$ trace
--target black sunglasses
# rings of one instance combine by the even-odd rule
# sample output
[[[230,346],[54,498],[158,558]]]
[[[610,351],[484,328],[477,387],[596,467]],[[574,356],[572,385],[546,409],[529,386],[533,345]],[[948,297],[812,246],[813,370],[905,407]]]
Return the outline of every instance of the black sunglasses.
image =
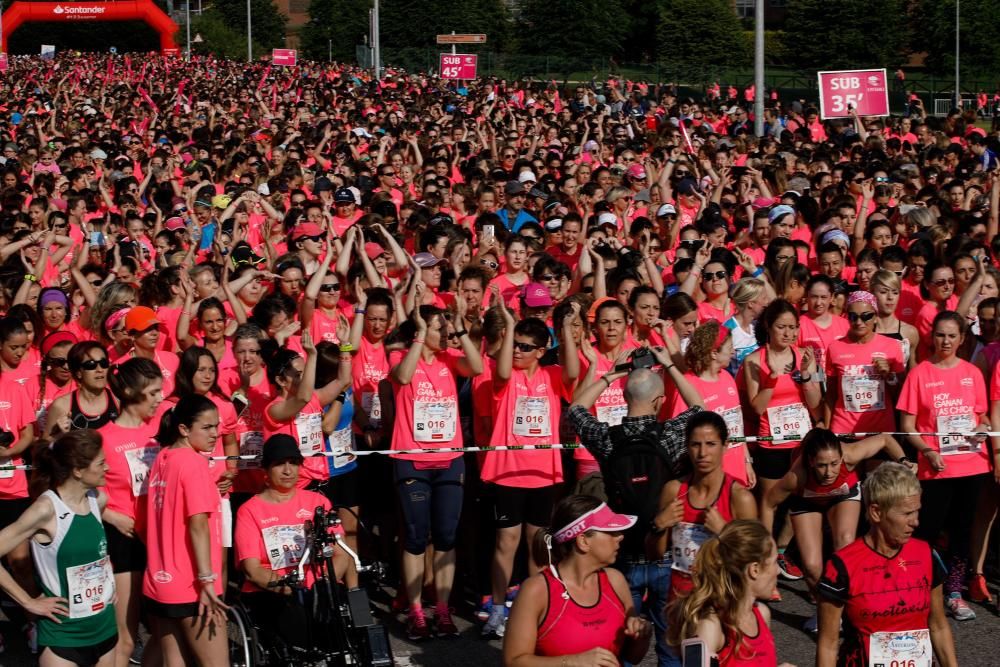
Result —
[[[103,369],[109,369],[110,363],[107,357],[98,360],[88,359],[79,364],[82,370],[91,371],[95,370],[99,367]]]
[[[718,279],[722,280],[728,278],[728,273],[723,270],[713,272],[705,272],[702,276],[702,280],[708,281],[706,280]]]
[[[62,368],[67,366],[68,359],[64,357],[57,357],[53,358],[51,357],[46,359],[48,366],[56,368]]]
[[[853,323],[859,320],[866,323],[869,322],[876,317],[876,313],[872,311],[862,313],[848,312],[847,315],[849,322]]]
[[[500,265],[496,262],[484,259],[480,259],[479,262],[482,266],[487,266],[495,271],[498,267]]]
[[[514,348],[522,352],[529,352],[533,351],[537,349],[542,346],[527,343],[515,342],[514,344]]]
[[[331,284],[322,284],[319,289],[320,292],[333,292],[341,290],[341,285],[338,283],[333,283]]]

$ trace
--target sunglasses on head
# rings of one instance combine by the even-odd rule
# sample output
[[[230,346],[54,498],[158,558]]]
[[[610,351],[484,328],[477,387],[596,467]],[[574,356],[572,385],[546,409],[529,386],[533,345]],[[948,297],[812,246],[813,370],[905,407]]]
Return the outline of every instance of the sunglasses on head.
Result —
[[[531,352],[537,349],[542,346],[528,343],[516,342],[514,344],[514,348],[519,351],[527,353],[527,352]]]
[[[863,313],[847,312],[847,319],[852,323],[856,322],[859,320],[866,323],[870,321],[875,318],[876,314],[874,311],[868,311]]]
[[[91,371],[95,370],[99,367],[103,369],[108,369],[110,365],[108,358],[105,358],[98,359],[88,359],[82,362],[80,366],[82,370]]]
[[[319,289],[320,292],[333,292],[341,290],[341,285],[338,283],[333,283],[331,284],[322,284]]]

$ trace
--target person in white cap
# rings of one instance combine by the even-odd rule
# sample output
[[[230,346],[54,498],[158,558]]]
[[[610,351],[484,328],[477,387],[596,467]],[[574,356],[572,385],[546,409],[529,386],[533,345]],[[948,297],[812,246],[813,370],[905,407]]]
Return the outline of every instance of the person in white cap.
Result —
[[[557,505],[552,517],[553,530],[540,535],[544,546],[536,545],[540,558],[548,557],[549,566],[524,582],[514,603],[509,621],[510,629],[504,640],[504,666],[512,666],[531,656],[562,657],[562,661],[554,664],[620,665],[622,660],[639,663],[647,651],[652,634],[652,625],[636,611],[628,585],[623,575],[610,567],[614,563],[624,531],[636,524],[636,516],[614,513],[606,504],[591,496],[575,495],[566,498]]]

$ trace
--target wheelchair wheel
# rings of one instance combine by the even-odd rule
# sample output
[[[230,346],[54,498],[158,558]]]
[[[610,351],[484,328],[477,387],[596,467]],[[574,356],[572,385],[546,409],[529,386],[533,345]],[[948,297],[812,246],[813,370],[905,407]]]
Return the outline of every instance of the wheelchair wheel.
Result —
[[[265,663],[259,656],[259,646],[256,632],[245,609],[239,603],[230,607],[227,613],[227,631],[230,663],[231,667],[256,667]]]

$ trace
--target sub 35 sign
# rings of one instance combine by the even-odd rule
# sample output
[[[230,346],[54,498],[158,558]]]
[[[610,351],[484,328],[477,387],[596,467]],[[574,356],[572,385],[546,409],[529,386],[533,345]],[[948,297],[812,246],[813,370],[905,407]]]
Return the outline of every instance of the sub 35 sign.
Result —
[[[440,77],[446,79],[475,79],[477,75],[477,64],[478,56],[474,54],[440,54]]]
[[[859,116],[889,116],[888,87],[886,69],[868,70],[827,71],[818,73],[821,108],[821,117],[825,119],[850,117],[851,108],[856,109]]]

